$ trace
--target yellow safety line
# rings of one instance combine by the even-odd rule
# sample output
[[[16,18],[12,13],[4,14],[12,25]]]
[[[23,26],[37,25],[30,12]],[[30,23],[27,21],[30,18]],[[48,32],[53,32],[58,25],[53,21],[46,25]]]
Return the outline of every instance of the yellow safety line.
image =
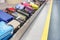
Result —
[[[46,21],[43,32],[41,40],[47,40],[48,36],[49,27],[50,21],[51,14],[52,8],[53,0],[51,0],[50,5],[50,6],[47,17]]]

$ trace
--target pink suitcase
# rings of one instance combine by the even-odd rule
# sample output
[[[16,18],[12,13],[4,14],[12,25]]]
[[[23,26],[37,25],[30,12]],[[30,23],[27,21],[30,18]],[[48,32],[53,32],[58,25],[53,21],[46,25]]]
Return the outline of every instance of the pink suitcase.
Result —
[[[27,12],[33,14],[34,10],[32,7],[28,6],[25,8],[26,13]]]
[[[29,3],[25,2],[21,3],[26,7],[27,6],[31,6]]]

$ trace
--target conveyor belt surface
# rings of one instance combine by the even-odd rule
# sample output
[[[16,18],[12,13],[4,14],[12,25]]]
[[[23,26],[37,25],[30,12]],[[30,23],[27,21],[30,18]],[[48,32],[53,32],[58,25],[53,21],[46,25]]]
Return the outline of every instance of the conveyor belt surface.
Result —
[[[53,0],[52,12],[51,17],[49,29],[48,38],[47,40],[60,40],[60,1],[59,3],[60,0]]]

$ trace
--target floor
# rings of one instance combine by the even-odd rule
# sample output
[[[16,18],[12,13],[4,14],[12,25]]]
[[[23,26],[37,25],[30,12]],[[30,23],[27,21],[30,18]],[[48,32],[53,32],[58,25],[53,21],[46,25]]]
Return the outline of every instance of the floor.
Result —
[[[49,28],[50,27],[49,29],[48,40],[60,40],[60,1],[58,0],[53,0],[53,4],[51,17],[50,24]]]
[[[45,6],[37,17],[31,25],[30,25],[29,29],[28,29],[20,40],[40,40],[41,38],[44,27],[45,22],[48,12],[50,4],[50,2],[48,2]]]

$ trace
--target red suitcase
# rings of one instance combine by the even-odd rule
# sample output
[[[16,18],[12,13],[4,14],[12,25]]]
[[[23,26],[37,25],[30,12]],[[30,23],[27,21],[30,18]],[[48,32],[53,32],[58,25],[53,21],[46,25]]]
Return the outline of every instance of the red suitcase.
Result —
[[[5,11],[6,12],[10,14],[14,13],[16,11],[15,8],[6,8]]]

